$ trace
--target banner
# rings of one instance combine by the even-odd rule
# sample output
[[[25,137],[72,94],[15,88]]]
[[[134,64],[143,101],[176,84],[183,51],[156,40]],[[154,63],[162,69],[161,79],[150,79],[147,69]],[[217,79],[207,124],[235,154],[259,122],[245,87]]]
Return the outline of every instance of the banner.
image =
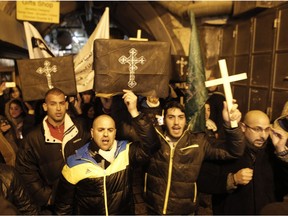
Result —
[[[207,90],[205,86],[205,71],[202,59],[200,46],[194,13],[190,10],[190,20],[192,28],[191,35],[189,51],[189,58],[187,80],[187,84],[188,88],[185,93],[185,109],[187,120],[188,125],[190,130],[195,131],[204,131],[206,126],[205,121],[205,109],[204,105],[208,98],[208,94]]]
[[[27,46],[29,54],[29,58],[32,59],[45,58],[54,57],[54,55],[50,50],[42,37],[36,28],[28,22],[25,21],[24,24],[25,34],[26,36]]]
[[[69,56],[51,58],[47,58],[23,60],[16,60],[17,64],[23,97],[24,101],[31,101],[35,100],[44,99],[45,94],[50,88],[56,87],[60,89],[68,96],[77,94],[74,70],[73,58],[70,54]]]
[[[103,39],[109,39],[110,34],[109,27],[109,9],[107,6],[96,28],[89,38],[86,44],[85,45],[74,58],[74,67],[76,79],[77,88],[78,92],[82,92],[88,90],[93,89],[94,79],[94,72],[92,64],[93,64],[93,48],[94,40],[102,38]]]

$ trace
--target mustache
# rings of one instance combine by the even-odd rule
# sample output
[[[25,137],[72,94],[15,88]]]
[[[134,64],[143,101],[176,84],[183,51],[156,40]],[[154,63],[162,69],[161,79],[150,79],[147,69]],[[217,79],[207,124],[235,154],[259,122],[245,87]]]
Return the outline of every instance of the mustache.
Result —
[[[182,127],[178,126],[173,126],[172,129],[180,129]]]
[[[256,141],[264,142],[267,141],[263,138],[259,139],[254,140]]]

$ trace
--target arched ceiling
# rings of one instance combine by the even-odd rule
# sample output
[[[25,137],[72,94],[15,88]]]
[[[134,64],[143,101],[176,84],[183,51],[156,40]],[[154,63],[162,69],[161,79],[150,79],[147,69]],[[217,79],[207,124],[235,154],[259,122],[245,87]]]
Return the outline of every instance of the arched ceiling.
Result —
[[[138,28],[142,30],[142,37],[147,38],[150,40],[165,41],[171,43],[171,54],[184,54],[183,48],[181,43],[174,34],[171,19],[166,14],[173,13],[189,24],[189,20],[187,18],[187,10],[195,8],[195,15],[200,16],[209,16],[209,12],[212,15],[227,14],[231,14],[232,8],[232,1],[218,2],[216,4],[210,1],[209,6],[213,5],[213,10],[205,3],[204,7],[200,7],[193,2],[157,2],[143,1],[119,2],[113,1],[109,2],[89,1],[60,1],[60,19],[70,13],[89,13],[89,11],[103,11],[107,5],[110,9],[110,20],[112,20],[124,31],[131,37],[135,37]],[[0,51],[0,57],[13,58],[24,58],[28,57],[26,47],[25,34],[23,29],[22,22],[15,19],[16,7],[15,1],[0,1],[0,11],[3,16],[9,16],[9,22],[11,25],[9,29],[4,29],[3,18],[0,22],[0,43],[1,47]],[[55,24],[34,22],[36,23],[32,23],[42,35],[47,34]],[[14,23],[15,28],[11,27]]]

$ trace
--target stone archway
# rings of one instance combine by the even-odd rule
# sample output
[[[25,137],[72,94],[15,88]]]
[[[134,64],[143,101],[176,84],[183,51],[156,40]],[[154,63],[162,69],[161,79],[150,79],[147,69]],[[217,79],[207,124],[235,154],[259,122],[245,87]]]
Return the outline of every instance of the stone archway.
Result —
[[[171,45],[171,54],[176,55],[184,55],[183,47],[181,43],[175,35],[173,31],[173,27],[171,24],[171,19],[167,15],[168,11],[154,2],[143,1],[139,2],[132,2],[94,2],[94,4],[101,4],[111,6],[110,13],[110,17],[117,21],[122,28],[132,36],[136,36],[137,29],[141,29],[143,37],[153,40],[169,42]],[[7,41],[3,40],[3,41],[17,46],[22,49],[26,49],[26,45],[23,42],[23,36],[19,35],[19,32],[25,33],[21,24],[23,22],[15,20],[16,7],[14,2],[2,2],[0,6],[0,10],[13,19],[16,27],[17,24],[18,33],[3,31],[1,32],[6,32],[6,34],[18,36],[18,40],[9,41],[10,39],[6,37]],[[61,16],[78,10],[82,8],[85,4],[76,2],[72,3],[63,1],[65,2],[61,2],[60,10]],[[34,25],[42,35],[46,35],[52,27],[57,24],[43,23],[39,23],[35,22]],[[23,57],[27,55],[27,53],[23,53]]]

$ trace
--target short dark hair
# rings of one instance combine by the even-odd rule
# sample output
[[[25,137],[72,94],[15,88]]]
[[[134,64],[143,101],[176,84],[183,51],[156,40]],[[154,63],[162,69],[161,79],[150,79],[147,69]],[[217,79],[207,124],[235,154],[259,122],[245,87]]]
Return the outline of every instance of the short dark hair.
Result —
[[[180,109],[184,114],[185,112],[185,107],[177,101],[170,101],[166,103],[164,107],[164,116],[166,116],[167,112],[168,109],[172,108],[176,108]]]
[[[65,93],[60,89],[55,87],[53,88],[48,90],[45,95],[45,103],[46,101],[46,100],[48,96],[48,95],[52,94],[55,95],[59,95],[63,94],[65,97]]]
[[[19,92],[20,98],[22,98],[22,91],[19,85],[17,85],[13,88],[10,88],[9,91],[9,95],[10,95],[15,92],[15,88],[17,88]]]
[[[22,110],[23,111],[21,115],[24,115],[22,116],[26,115],[27,111],[27,110],[22,100],[16,99],[12,99],[14,100],[11,100],[9,104],[9,109],[11,106],[11,104],[15,104],[19,106]]]

